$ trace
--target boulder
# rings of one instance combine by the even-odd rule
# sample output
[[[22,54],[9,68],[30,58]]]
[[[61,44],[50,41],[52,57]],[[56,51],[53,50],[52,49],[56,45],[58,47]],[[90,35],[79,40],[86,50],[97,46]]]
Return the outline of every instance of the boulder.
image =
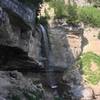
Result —
[[[9,72],[11,71],[4,71],[6,72],[0,71],[0,100],[44,100],[43,97],[44,93],[43,95],[43,89],[39,87],[37,87],[37,86],[33,84],[32,80],[28,78],[27,80],[20,72],[15,71]]]

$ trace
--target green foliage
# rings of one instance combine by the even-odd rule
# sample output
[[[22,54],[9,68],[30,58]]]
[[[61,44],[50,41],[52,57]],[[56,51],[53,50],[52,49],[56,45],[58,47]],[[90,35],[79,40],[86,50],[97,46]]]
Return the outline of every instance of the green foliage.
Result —
[[[44,25],[44,26],[48,26],[48,22],[46,17],[41,16],[39,20],[38,18],[38,23]]]
[[[94,27],[95,26],[96,27],[100,27],[100,10],[94,7],[85,7],[81,8],[78,8],[79,17],[81,21],[82,21],[86,24]]]
[[[70,5],[72,4],[66,5],[65,4],[64,0],[50,0],[52,1],[47,0],[45,1],[49,2],[50,7],[53,7],[54,9],[55,14],[55,18],[60,19],[61,18],[65,18],[67,23],[71,25],[74,25],[78,23],[79,21],[77,11],[77,6],[75,5]]]
[[[90,52],[86,52],[88,53],[84,53],[81,57],[81,58],[78,63],[79,63],[83,72],[83,74],[85,77],[88,83],[94,84],[94,85],[98,83],[99,81],[100,83],[100,56],[96,55],[97,54]],[[96,63],[98,68],[97,70],[93,71],[91,69],[91,64],[92,62]]]
[[[74,5],[69,4],[67,8],[67,19],[66,17],[67,21],[66,22],[70,25],[74,25],[79,23],[79,20],[77,12],[77,5],[74,4]]]
[[[50,7],[53,7],[54,9],[55,14],[55,18],[61,18],[66,16],[67,14],[67,8],[64,2],[64,0],[51,0],[49,3]]]

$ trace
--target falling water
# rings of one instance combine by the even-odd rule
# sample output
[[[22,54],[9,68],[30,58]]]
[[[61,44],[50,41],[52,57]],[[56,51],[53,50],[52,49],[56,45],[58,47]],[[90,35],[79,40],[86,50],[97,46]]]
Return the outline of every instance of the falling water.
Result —
[[[44,27],[44,26],[40,24],[40,27],[42,35],[42,42],[43,48],[42,46],[43,52],[43,56],[46,57],[47,60],[44,62],[44,64],[47,75],[48,84],[52,89],[57,88],[57,84],[55,80],[55,78],[53,66],[50,66],[49,62],[50,64],[50,57],[52,53],[52,52],[49,39],[48,33]]]

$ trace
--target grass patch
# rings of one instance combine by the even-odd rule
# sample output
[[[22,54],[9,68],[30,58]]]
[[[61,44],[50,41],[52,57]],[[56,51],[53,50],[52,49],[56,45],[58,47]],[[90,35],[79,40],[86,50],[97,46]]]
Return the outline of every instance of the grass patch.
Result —
[[[83,8],[78,8],[78,11],[80,20],[86,24],[87,24],[94,27],[95,26],[96,27],[100,27],[100,9],[98,9],[94,7],[81,7]]]
[[[83,74],[85,77],[87,82],[95,85],[96,84],[99,82],[100,82],[100,56],[96,55],[97,54],[90,52],[86,52],[88,53],[84,53],[81,57],[78,63],[82,66],[81,67]],[[91,67],[91,63],[93,62],[96,63],[98,68],[98,70],[92,71],[90,67]]]

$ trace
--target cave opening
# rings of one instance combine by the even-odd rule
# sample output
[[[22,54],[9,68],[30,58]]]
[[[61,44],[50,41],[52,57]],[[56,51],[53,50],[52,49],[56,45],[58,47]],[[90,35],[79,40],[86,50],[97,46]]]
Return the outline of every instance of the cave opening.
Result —
[[[14,70],[23,71],[21,72],[26,71],[33,71],[37,72],[38,71],[40,66],[39,66],[37,62],[36,64],[36,61],[28,56],[28,53],[17,47],[12,47],[8,46],[0,45],[0,69],[3,70]]]

